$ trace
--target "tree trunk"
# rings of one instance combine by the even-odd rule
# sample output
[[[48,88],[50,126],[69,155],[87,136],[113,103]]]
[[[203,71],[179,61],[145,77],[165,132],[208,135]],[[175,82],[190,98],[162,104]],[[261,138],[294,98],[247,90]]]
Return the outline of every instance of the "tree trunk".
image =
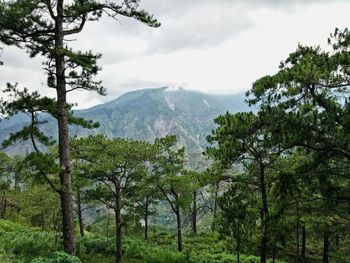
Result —
[[[106,213],[108,213],[107,222],[106,228],[106,232],[107,242],[109,239],[109,232],[110,218],[110,211],[108,208],[108,212]]]
[[[152,224],[153,226],[152,231],[152,235],[155,236],[157,235],[157,218],[158,217],[154,216],[152,218]]]
[[[116,232],[115,231],[116,238],[116,263],[121,263],[122,261],[123,252],[122,249],[122,224],[121,205],[121,196],[120,189],[117,189],[115,208],[115,212]]]
[[[300,263],[300,230],[299,232],[300,228],[300,222],[299,207],[298,202],[297,200],[297,205],[296,209],[297,214],[296,231],[296,262],[299,263]]]
[[[304,223],[302,226],[302,241],[301,256],[301,261],[304,262],[305,262],[306,258],[306,229]]]
[[[181,252],[182,250],[182,237],[181,220],[180,213],[180,209],[177,205],[176,210],[177,227],[177,235],[178,247],[178,251]]]
[[[44,231],[45,227],[45,211],[46,210],[42,209],[41,214],[41,230]]]
[[[216,186],[214,200],[214,208],[213,212],[214,222],[215,222],[217,212],[217,208],[218,196],[219,183],[217,183]]]
[[[6,202],[6,191],[3,192],[2,202],[1,217],[1,219],[5,219],[6,213],[6,205],[7,207]]]
[[[3,207],[3,219],[7,218],[6,217],[7,207],[7,201],[5,196],[5,192],[4,194]]]
[[[192,216],[192,230],[193,234],[197,234],[197,192],[195,191],[193,191],[193,199]]]
[[[267,241],[268,243],[267,228],[266,223],[262,223],[261,229],[262,228],[261,245],[261,258],[260,262],[262,263],[266,263],[267,261]],[[264,217],[262,214],[262,218]]]
[[[60,177],[60,182],[61,186],[60,197],[62,214],[63,240],[64,250],[68,253],[74,255],[76,251],[75,245],[74,234],[73,209],[72,208],[72,191],[71,172],[69,150],[69,138],[67,109],[66,92],[65,67],[65,60],[63,50],[64,46],[63,21],[64,11],[63,13],[64,0],[57,0],[57,15],[55,27],[55,59],[57,102],[58,137],[59,151]]]
[[[267,251],[268,249],[267,242],[268,244],[267,221],[268,212],[267,197],[266,187],[265,182],[264,167],[261,163],[260,168],[260,186],[262,202],[261,213],[261,258],[260,262],[262,263],[266,263],[267,259]]]
[[[79,187],[77,190],[77,211],[79,224],[80,236],[83,237],[84,237],[84,226],[82,214],[81,196],[81,192]]]
[[[148,210],[149,202],[149,198],[150,197],[146,196],[145,205],[145,209],[144,213],[145,211],[144,218],[145,225],[144,228],[145,226],[144,233],[144,239],[147,240],[148,240]]]
[[[71,194],[65,193],[61,193],[60,196],[61,206],[62,220],[63,240],[64,250],[68,253],[72,255],[76,254],[75,253],[75,249],[74,230],[74,226],[72,213],[72,208],[69,196]]]
[[[326,229],[324,233],[323,250],[323,256],[322,263],[329,263],[329,233]]]
[[[240,229],[240,222],[241,221],[237,220],[237,224],[236,229],[237,235],[235,236],[237,236],[236,240],[237,246],[237,263],[240,263],[240,250],[241,244]]]
[[[18,174],[16,173],[14,177],[14,189],[17,196],[17,193],[19,189]]]

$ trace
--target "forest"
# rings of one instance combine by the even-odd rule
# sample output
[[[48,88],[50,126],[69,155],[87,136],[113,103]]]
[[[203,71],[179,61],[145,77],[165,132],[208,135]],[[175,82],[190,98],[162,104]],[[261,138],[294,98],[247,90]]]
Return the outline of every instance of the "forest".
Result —
[[[207,148],[203,151],[190,151],[180,143],[176,136],[170,134],[150,142],[136,140],[129,138],[109,138],[101,133],[82,137],[71,137],[68,128],[75,124],[92,130],[100,124],[74,116],[74,105],[67,102],[69,92],[90,91],[104,96],[106,91],[101,82],[95,78],[100,69],[97,62],[101,55],[88,52],[76,51],[69,47],[67,37],[81,32],[87,22],[98,23],[104,13],[113,18],[123,16],[136,20],[152,28],[162,26],[154,16],[139,7],[139,0],[126,0],[118,3],[93,0],[83,1],[18,0],[0,2],[0,43],[27,50],[30,57],[42,56],[47,60],[43,65],[47,79],[47,86],[55,91],[56,97],[51,98],[12,82],[1,88],[5,95],[0,101],[1,117],[7,119],[24,112],[31,118],[31,123],[3,140],[0,155],[0,263],[90,263],[95,262],[138,263],[215,263],[350,262],[350,176],[349,171],[350,147],[350,29],[335,29],[328,39],[328,48],[300,45],[281,62],[275,74],[259,77],[246,94],[246,103],[252,108],[250,112],[226,113],[214,119],[215,129],[207,134]],[[44,123],[43,114],[48,114],[57,121],[58,138],[53,138],[39,128]],[[10,155],[5,151],[9,146],[29,141],[33,150],[23,155]]]

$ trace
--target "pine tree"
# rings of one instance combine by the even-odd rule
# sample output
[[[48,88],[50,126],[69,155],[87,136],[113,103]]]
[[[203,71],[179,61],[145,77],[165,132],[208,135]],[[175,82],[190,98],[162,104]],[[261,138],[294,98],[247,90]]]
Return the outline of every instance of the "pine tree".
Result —
[[[264,128],[264,120],[262,116],[250,113],[238,113],[234,115],[228,113],[215,119],[215,122],[219,125],[212,135],[207,137],[210,143],[217,143],[217,147],[207,148],[207,153],[215,159],[220,161],[228,167],[236,163],[240,163],[246,170],[251,177],[250,179],[259,190],[261,203],[260,208],[261,236],[261,243],[260,247],[261,257],[261,263],[267,263],[269,234],[268,227],[269,214],[268,197],[269,186],[271,182],[269,179],[269,171],[281,154],[285,149],[280,144],[278,136],[272,137],[270,132]]]
[[[186,176],[184,168],[184,155],[185,151],[184,147],[176,150],[176,136],[173,135],[158,139],[157,138],[155,144],[157,147],[157,154],[154,163],[154,179],[158,188],[162,193],[166,201],[167,201],[176,217],[178,251],[182,251],[183,247],[182,236],[182,230],[183,224],[181,214],[182,210],[190,204],[191,200],[192,184],[190,176]]]
[[[125,139],[116,139],[110,140],[101,135],[97,135],[72,141],[72,151],[75,159],[79,160],[85,164],[85,171],[81,176],[90,181],[91,186],[87,193],[92,198],[104,204],[108,209],[112,209],[115,214],[116,230],[115,234],[116,240],[116,263],[122,262],[122,228],[125,224],[123,220],[122,210],[127,209],[127,201],[133,198],[138,185],[146,175],[147,168],[146,163],[151,157],[151,145],[147,143]]]
[[[74,230],[72,204],[72,189],[68,126],[69,118],[67,100],[67,96],[69,92],[80,89],[94,91],[100,94],[104,94],[105,90],[102,86],[100,81],[96,81],[94,77],[100,69],[95,61],[102,55],[89,52],[74,51],[68,46],[67,37],[81,32],[88,21],[98,21],[105,12],[114,19],[123,16],[132,18],[152,27],[159,27],[159,22],[152,15],[139,8],[139,0],[125,0],[116,2],[92,0],[83,1],[79,0],[69,1],[59,0],[55,1],[47,0],[17,0],[13,1],[1,1],[0,6],[0,42],[25,49],[31,57],[39,55],[46,57],[45,68],[47,75],[47,86],[56,90],[56,99],[49,102],[54,109],[55,117],[58,122],[58,134],[60,177],[61,188],[60,195],[62,215],[64,248],[69,254],[75,254]],[[27,136],[32,131],[38,130],[26,130]]]

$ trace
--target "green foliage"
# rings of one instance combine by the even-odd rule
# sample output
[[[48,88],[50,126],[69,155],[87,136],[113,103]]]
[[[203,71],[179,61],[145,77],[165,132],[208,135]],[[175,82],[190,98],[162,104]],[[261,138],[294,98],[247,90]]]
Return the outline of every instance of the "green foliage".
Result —
[[[11,183],[11,174],[13,166],[12,167],[11,159],[7,154],[0,152],[0,192],[9,188]]]
[[[115,139],[111,140],[101,135],[97,135],[71,141],[73,158],[79,162],[77,169],[81,169],[80,176],[90,181],[95,186],[88,188],[88,193],[92,199],[96,199],[106,205],[108,208],[115,209],[115,200],[116,196],[123,192],[123,200],[120,209],[126,205],[126,197],[131,197],[138,193],[135,192],[138,185],[146,174],[147,169],[146,162],[152,158],[152,146],[146,142],[136,141],[129,139]]]
[[[249,94],[251,104],[259,104],[262,113],[265,117],[266,124],[274,135],[280,136],[283,143],[292,147],[301,146],[309,150],[327,153],[333,156],[337,154],[349,159],[348,149],[350,144],[349,129],[349,92],[350,74],[349,70],[350,60],[348,44],[349,34],[349,29],[342,30],[336,29],[334,33],[329,40],[331,51],[323,51],[319,46],[311,47],[299,45],[296,51],[292,53],[281,63],[279,71],[274,75],[262,77],[255,82]]]
[[[22,263],[24,262],[14,255],[9,253],[2,249],[0,249],[0,263]]]
[[[234,255],[225,253],[213,254],[206,251],[201,251],[201,253],[192,253],[190,256],[190,261],[188,262],[195,263],[236,263],[236,256]],[[259,257],[251,256],[246,256],[242,255],[241,258],[241,262],[244,263],[260,263],[260,259]]]
[[[156,139],[155,144],[157,148],[157,154],[154,163],[154,179],[158,187],[163,192],[164,196],[171,206],[173,210],[179,210],[180,208],[184,208],[190,203],[191,199],[192,181],[190,176],[187,176],[184,164],[184,157],[185,151],[184,147],[176,149],[176,136],[167,136],[163,138]]]
[[[178,263],[186,262],[184,255],[177,252],[175,252],[168,248],[162,247],[156,247],[138,240],[134,239],[125,239],[124,246],[126,262],[131,259],[135,260],[139,260],[143,262],[154,263],[162,263],[171,262]],[[112,256],[115,252],[115,241],[110,239],[107,242],[107,239],[102,237],[85,237],[79,240],[77,244],[78,250],[78,254],[82,257],[87,255],[100,254],[108,255]]]
[[[78,257],[74,256],[72,256],[64,252],[55,252],[51,257],[47,258],[43,258],[39,257],[32,260],[31,263],[81,263],[80,259]]]
[[[247,185],[240,182],[236,183],[232,183],[227,191],[219,198],[218,202],[220,209],[219,215],[216,220],[217,228],[220,233],[234,238],[236,250],[244,248],[247,249],[249,245],[251,249],[254,247],[252,236],[259,231],[256,225],[256,221],[258,220],[257,210],[258,205],[258,197],[254,195]]]
[[[27,113],[30,117],[30,124],[24,127],[19,131],[10,134],[9,138],[2,142],[2,146],[5,148],[18,141],[22,141],[31,140],[31,142],[36,151],[38,151],[39,147],[38,143],[45,146],[52,146],[55,142],[51,136],[47,136],[40,128],[40,126],[47,123],[47,118],[40,116],[40,113],[48,113],[53,117],[58,119],[57,101],[48,97],[40,95],[37,91],[33,92],[29,92],[28,88],[20,89],[15,85],[7,83],[7,88],[3,90],[3,93],[7,94],[8,100],[0,101],[0,112],[8,118],[22,112]],[[72,125],[78,125],[87,128],[97,128],[99,124],[92,121],[88,121],[78,117],[73,116],[72,108],[74,104],[67,104],[68,116],[68,122]]]
[[[0,249],[4,250],[8,253],[15,255],[20,258],[25,259],[32,258],[38,256],[49,256],[57,250],[61,248],[61,244],[56,244],[56,238],[54,234],[50,232],[35,230],[16,224],[6,221],[0,220]]]
[[[348,165],[350,144],[349,113],[350,72],[349,29],[343,30],[336,29],[328,40],[330,47],[326,52],[319,46],[312,47],[299,45],[296,51],[291,53],[281,64],[278,72],[274,75],[262,77],[256,81],[248,94],[250,104],[259,105],[260,110],[259,114],[264,122],[264,126],[283,146],[290,149],[289,156],[280,162],[276,185],[273,190],[277,198],[275,216],[284,221],[293,221],[297,232],[302,224],[310,230],[315,233],[315,237],[327,244],[325,236],[336,235],[338,226],[346,224],[349,213],[348,201],[350,196],[345,189],[349,188]],[[323,260],[328,262],[329,252],[326,245],[323,254],[326,258]],[[290,210],[294,210],[292,216]],[[299,242],[296,237],[295,243]],[[282,207],[287,207],[288,211]]]
[[[78,240],[77,245],[77,254],[81,256],[85,254],[102,254],[113,255],[115,252],[115,240],[111,239],[107,240],[107,238],[98,236],[92,236],[90,237],[85,237]]]
[[[102,55],[89,52],[73,51],[68,45],[66,36],[81,33],[87,21],[98,21],[104,13],[113,18],[121,16],[133,18],[151,27],[159,27],[160,23],[150,14],[139,7],[139,0],[125,0],[117,3],[113,2],[102,2],[93,0],[85,1],[66,1],[62,0],[54,1],[17,0],[9,2],[5,1],[0,2],[0,43],[25,49],[32,58],[40,54],[47,59],[44,63],[47,76],[47,86],[56,90],[57,99],[43,98],[36,92],[31,94],[26,90],[18,91],[15,86],[8,84],[8,90],[16,95],[10,103],[2,99],[0,107],[2,113],[12,115],[20,111],[30,113],[31,124],[16,132],[10,136],[9,140],[5,141],[5,147],[13,142],[21,139],[25,140],[30,139],[36,152],[40,151],[34,140],[37,140],[47,146],[52,142],[38,127],[40,123],[36,115],[41,112],[49,113],[57,119],[59,136],[60,188],[55,187],[43,170],[42,175],[54,190],[61,195],[64,245],[65,250],[71,254],[75,254],[75,247],[73,217],[71,194],[72,190],[69,153],[69,123],[80,124],[90,127],[96,127],[92,122],[87,122],[80,118],[73,118],[69,112],[70,106],[67,102],[67,93],[80,89],[96,92],[102,96],[106,93],[101,81],[94,79],[100,69],[97,65],[97,60]]]
[[[231,176],[232,183],[240,185],[227,191],[221,198],[221,219],[230,218],[220,223],[225,231],[234,220],[242,219],[247,210],[244,206],[251,197],[261,203],[260,220],[255,216],[250,215],[242,221],[252,220],[253,224],[261,227],[261,251],[274,250],[279,246],[288,247],[290,242],[296,247],[295,260],[299,262],[301,257],[305,257],[305,246],[302,256],[300,250],[302,225],[304,230],[304,238],[311,239],[316,238],[325,244],[323,254],[327,262],[329,255],[328,246],[330,235],[336,235],[338,226],[346,224],[349,213],[348,199],[349,173],[348,165],[350,141],[349,116],[350,58],[349,44],[350,34],[348,28],[343,31],[337,29],[328,41],[334,50],[324,51],[319,47],[298,46],[297,50],[289,55],[281,64],[278,72],[271,76],[265,76],[256,81],[248,95],[251,96],[248,100],[251,105],[258,105],[260,110],[257,114],[249,113],[227,114],[219,117],[214,121],[219,125],[207,139],[216,146],[207,150],[208,155],[230,168],[235,164],[242,164],[246,176]],[[306,238],[305,230],[307,226],[309,232]],[[255,192],[260,192],[261,196],[256,196]],[[312,224],[312,234],[309,233]],[[241,193],[248,194],[243,197]]]
[[[169,249],[165,248],[155,247],[145,243],[135,240],[129,240],[125,245],[125,254],[126,258],[138,259],[148,263],[164,263],[168,262],[181,263],[185,263],[185,257],[181,253],[175,252]]]
[[[226,239],[215,233],[194,235],[184,237],[185,249],[182,253],[177,252],[173,241],[173,237],[166,233],[163,233],[151,238],[149,242],[144,242],[139,239],[129,238],[125,238],[123,247],[125,263],[167,263],[171,262],[180,263],[236,263],[236,255],[231,252],[231,239]],[[41,263],[76,263],[81,262],[77,258],[71,257],[63,252],[55,252],[61,250],[62,246],[54,247],[54,240],[45,238],[50,233],[46,232],[41,232],[34,228],[30,228],[7,221],[0,221],[1,229],[0,238],[0,259],[5,258],[3,262],[16,263],[30,262]],[[88,234],[83,238],[78,240],[77,246],[79,258],[84,262],[113,262],[113,255],[115,251],[115,242],[113,238],[108,240],[104,237],[92,234]],[[253,263],[260,262],[260,258],[252,255],[241,254],[241,262],[246,263]],[[29,249],[15,249],[13,254],[9,249],[10,245],[22,247],[24,243]],[[15,239],[16,235],[20,235],[22,242],[17,241],[10,244],[5,247],[4,244],[10,242],[10,238]],[[287,262],[282,260],[277,260],[274,262],[279,263]],[[41,246],[33,244],[35,242],[42,244]],[[40,233],[36,235],[33,233]]]
[[[50,187],[46,185],[42,185],[34,185],[27,189],[21,191],[18,195],[18,199],[21,206],[21,209],[17,215],[14,215],[12,220],[16,222],[20,222],[29,225],[43,228],[46,230],[52,230],[58,227],[56,224],[58,224],[58,218],[60,215],[59,199],[56,193],[54,193]]]

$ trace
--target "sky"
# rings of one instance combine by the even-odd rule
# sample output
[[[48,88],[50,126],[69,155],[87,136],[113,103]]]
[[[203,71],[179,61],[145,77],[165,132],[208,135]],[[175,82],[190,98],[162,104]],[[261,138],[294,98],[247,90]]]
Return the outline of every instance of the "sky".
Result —
[[[349,25],[349,20],[350,0],[141,0],[140,6],[154,15],[163,24],[158,28],[150,28],[135,20],[120,17],[118,21],[104,16],[100,22],[87,22],[83,32],[70,39],[69,43],[74,49],[85,51],[90,50],[103,54],[98,64],[103,68],[97,78],[102,80],[108,94],[104,97],[90,92],[80,91],[69,94],[69,101],[78,104],[78,108],[85,108],[114,99],[126,92],[139,89],[169,86],[175,87],[180,86],[189,89],[215,94],[233,94],[249,90],[253,82],[263,76],[277,72],[279,63],[297,48],[297,44],[327,47],[327,39],[336,27],[342,29]],[[21,87],[27,87],[31,90],[39,90],[43,95],[54,96],[54,90],[45,87],[46,79],[41,63],[45,60],[39,56],[31,60],[24,50],[13,47],[4,47],[1,57],[5,64],[0,69],[0,87],[4,87],[6,82],[18,82]]]

